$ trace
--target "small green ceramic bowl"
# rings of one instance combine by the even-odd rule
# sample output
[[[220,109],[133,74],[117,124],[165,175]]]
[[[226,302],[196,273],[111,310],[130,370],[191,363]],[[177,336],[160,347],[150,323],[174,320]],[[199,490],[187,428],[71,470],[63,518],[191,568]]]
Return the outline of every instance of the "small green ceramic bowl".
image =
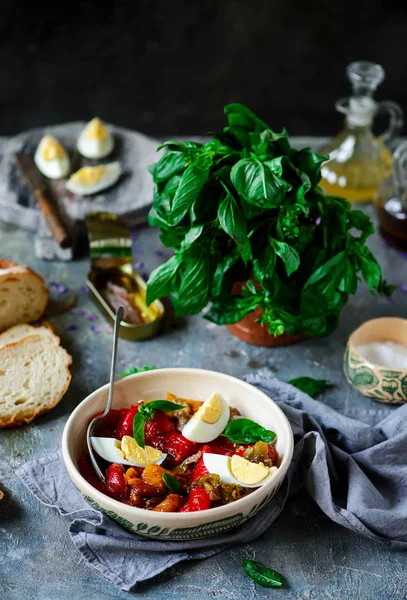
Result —
[[[407,345],[407,319],[392,317],[385,317],[367,321],[352,333],[347,344],[344,360],[344,369],[347,380],[359,391],[364,395],[383,403],[400,404],[407,402],[407,369],[391,368],[374,363],[365,358],[358,350],[360,346],[372,342],[389,341]]]

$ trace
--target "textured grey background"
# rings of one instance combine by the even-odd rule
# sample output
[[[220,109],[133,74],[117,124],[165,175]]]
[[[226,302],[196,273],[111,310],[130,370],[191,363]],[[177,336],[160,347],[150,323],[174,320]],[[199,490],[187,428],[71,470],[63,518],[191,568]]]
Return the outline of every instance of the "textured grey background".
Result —
[[[203,0],[196,2],[189,0],[116,0],[112,2],[100,0],[72,1],[65,5],[27,0],[2,0],[0,27],[0,135],[14,134],[32,127],[77,120],[87,120],[97,114],[108,121],[155,136],[202,134],[223,126],[222,106],[230,102],[246,102],[277,130],[285,125],[292,135],[330,135],[341,127],[342,117],[334,111],[334,101],[350,93],[344,67],[353,60],[371,60],[383,64],[387,77],[378,94],[379,99],[394,99],[407,108],[407,55],[403,48],[407,27],[407,5],[399,0],[337,0],[329,2],[324,0]]]
[[[201,600],[251,600],[276,597],[286,600],[400,600],[407,598],[406,553],[390,552],[385,546],[357,536],[329,521],[303,492],[298,493],[266,534],[254,543],[234,548],[206,561],[182,564],[131,594],[119,592],[82,561],[69,539],[66,522],[51,509],[40,505],[16,478],[15,469],[24,462],[59,446],[62,429],[72,409],[91,391],[107,382],[111,347],[111,328],[95,310],[87,295],[80,291],[77,306],[98,316],[96,322],[68,313],[52,320],[61,333],[62,343],[73,355],[73,380],[65,397],[53,411],[26,427],[0,431],[0,487],[7,493],[0,507],[0,599],[19,600],[25,597],[35,600],[108,600],[129,598]],[[343,312],[339,329],[328,338],[307,341],[295,346],[272,349],[249,346],[230,335],[225,328],[217,327],[197,316],[175,322],[169,314],[162,335],[142,343],[119,341],[118,369],[122,370],[132,365],[185,366],[213,369],[238,376],[248,372],[271,373],[286,381],[295,376],[308,375],[329,380],[335,387],[320,399],[347,415],[371,423],[381,420],[392,408],[375,402],[358,394],[346,381],[342,369],[344,348],[350,332],[366,319],[386,315],[406,316],[406,295],[396,290],[393,302],[371,296],[364,285]],[[9,225],[0,225],[0,256],[27,263],[42,274],[48,282],[59,281],[78,291],[84,283],[88,267],[88,259],[68,264],[42,262],[34,258],[31,249],[32,235]],[[274,567],[286,577],[287,588],[279,590],[266,590],[255,585],[242,574],[241,565],[242,558],[253,558]],[[407,283],[407,262],[404,256],[386,247],[376,235],[370,244],[383,265],[386,277],[395,283]],[[147,272],[164,259],[155,255],[159,245],[155,231],[144,229],[137,234],[134,244],[135,260],[144,261]],[[63,331],[70,324],[78,326],[76,332]],[[101,333],[94,333],[90,328],[96,324]]]

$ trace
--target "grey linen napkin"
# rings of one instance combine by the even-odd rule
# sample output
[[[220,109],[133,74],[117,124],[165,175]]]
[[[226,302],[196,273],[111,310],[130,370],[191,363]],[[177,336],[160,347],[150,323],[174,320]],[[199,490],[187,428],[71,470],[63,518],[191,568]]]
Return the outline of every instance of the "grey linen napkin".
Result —
[[[281,512],[288,496],[304,486],[326,515],[338,524],[396,549],[407,549],[407,404],[396,410],[374,427],[343,416],[288,384],[272,379],[263,379],[258,376],[250,376],[245,379],[263,391],[278,403],[289,419],[293,429],[296,443],[292,464],[279,492],[260,513],[234,530],[203,540],[181,541],[167,541],[151,540],[128,532],[101,513],[91,508],[80,496],[67,475],[59,451],[24,465],[16,472],[21,480],[43,504],[57,508],[69,525],[69,533],[73,542],[87,561],[121,590],[131,590],[140,582],[151,578],[180,561],[210,557],[237,543],[248,543],[265,532]]]

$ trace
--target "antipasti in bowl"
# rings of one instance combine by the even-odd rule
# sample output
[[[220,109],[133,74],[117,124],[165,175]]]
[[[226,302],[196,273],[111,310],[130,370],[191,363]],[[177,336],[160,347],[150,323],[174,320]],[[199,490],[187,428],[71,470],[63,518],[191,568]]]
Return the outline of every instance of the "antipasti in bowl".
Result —
[[[196,539],[218,534],[239,525],[258,512],[277,492],[290,465],[293,449],[293,434],[287,418],[273,401],[254,387],[238,379],[220,373],[195,369],[162,369],[135,374],[115,383],[113,408],[91,441],[106,480],[104,485],[97,479],[86,450],[86,429],[93,416],[105,408],[108,391],[107,385],[95,391],[78,405],[65,426],[62,443],[64,461],[72,481],[87,501],[134,533],[162,539]]]

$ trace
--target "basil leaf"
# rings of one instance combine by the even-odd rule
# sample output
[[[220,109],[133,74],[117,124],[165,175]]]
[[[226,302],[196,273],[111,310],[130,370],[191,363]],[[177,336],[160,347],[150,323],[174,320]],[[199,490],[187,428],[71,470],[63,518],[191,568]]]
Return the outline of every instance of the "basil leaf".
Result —
[[[287,276],[289,276],[299,268],[300,264],[300,257],[297,251],[291,246],[285,242],[270,238],[273,247],[276,253],[283,261],[285,265]]]
[[[133,424],[133,436],[138,445],[142,448],[146,447],[145,446],[145,435],[144,426],[146,421],[143,414],[139,408],[139,410],[134,417]]]
[[[203,225],[198,225],[200,226],[195,226],[190,229],[186,235],[182,243],[182,248],[184,249],[188,249],[194,242],[198,240],[201,235],[203,231]]]
[[[144,404],[139,408],[142,410],[146,408],[156,411],[167,412],[176,411],[176,410],[185,408],[184,406],[165,400],[154,400]]]
[[[200,251],[200,253],[195,253],[192,260],[190,259],[182,273],[181,284],[177,296],[172,296],[175,312],[177,316],[184,316],[196,313],[203,309],[207,304],[210,291],[211,276],[210,271],[209,258],[206,251]]]
[[[179,152],[167,151],[157,163],[150,168],[150,171],[154,178],[155,182],[163,182],[186,169],[187,165],[185,159],[185,155]]]
[[[242,560],[243,569],[246,575],[250,578],[256,583],[264,587],[283,587],[283,579],[281,575],[275,571],[267,567],[256,561],[250,560]]]
[[[171,211],[168,218],[168,223],[170,226],[174,226],[178,224],[188,212],[207,180],[209,175],[209,168],[191,164],[186,170],[183,175],[178,188],[173,199]]]
[[[230,254],[225,256],[219,263],[213,277],[213,284],[212,293],[214,297],[218,296],[221,294],[223,286],[226,276],[228,272],[238,261],[240,257],[237,248],[234,248]],[[230,283],[233,284],[233,281]]]
[[[219,222],[223,230],[236,242],[244,262],[247,263],[251,256],[251,252],[250,243],[247,237],[246,221],[244,216],[236,201],[228,189],[224,186],[226,190],[226,196],[221,202],[218,209],[218,216]]]
[[[136,367],[132,367],[120,373],[119,377],[122,378],[138,373],[152,370],[156,370],[158,368],[155,366],[148,366],[144,366],[139,368]]]
[[[221,297],[218,301],[214,301],[209,311],[204,316],[204,318],[219,325],[233,324],[241,320],[249,312],[255,308],[257,304],[257,300],[252,297],[232,297],[227,301]]]
[[[281,203],[286,193],[291,189],[291,185],[274,175],[267,166],[258,160],[248,159],[243,159],[234,165],[231,171],[231,180],[237,191],[250,203],[263,208],[275,208]]]
[[[175,477],[168,473],[162,473],[162,478],[165,484],[171,493],[176,493],[179,491],[180,487],[180,483]]]
[[[305,393],[314,398],[324,391],[328,386],[327,381],[314,379],[310,377],[304,376],[306,377],[301,377],[290,380],[288,383],[294,386]]]
[[[180,258],[175,255],[166,262],[154,270],[150,275],[147,284],[146,303],[148,307],[155,300],[169,294],[176,286],[176,276],[180,263]]]
[[[254,443],[258,441],[271,442],[276,438],[276,434],[272,431],[266,429],[252,420],[244,418],[239,418],[229,422],[223,434],[222,435],[226,437],[231,441],[236,443],[247,444]]]

